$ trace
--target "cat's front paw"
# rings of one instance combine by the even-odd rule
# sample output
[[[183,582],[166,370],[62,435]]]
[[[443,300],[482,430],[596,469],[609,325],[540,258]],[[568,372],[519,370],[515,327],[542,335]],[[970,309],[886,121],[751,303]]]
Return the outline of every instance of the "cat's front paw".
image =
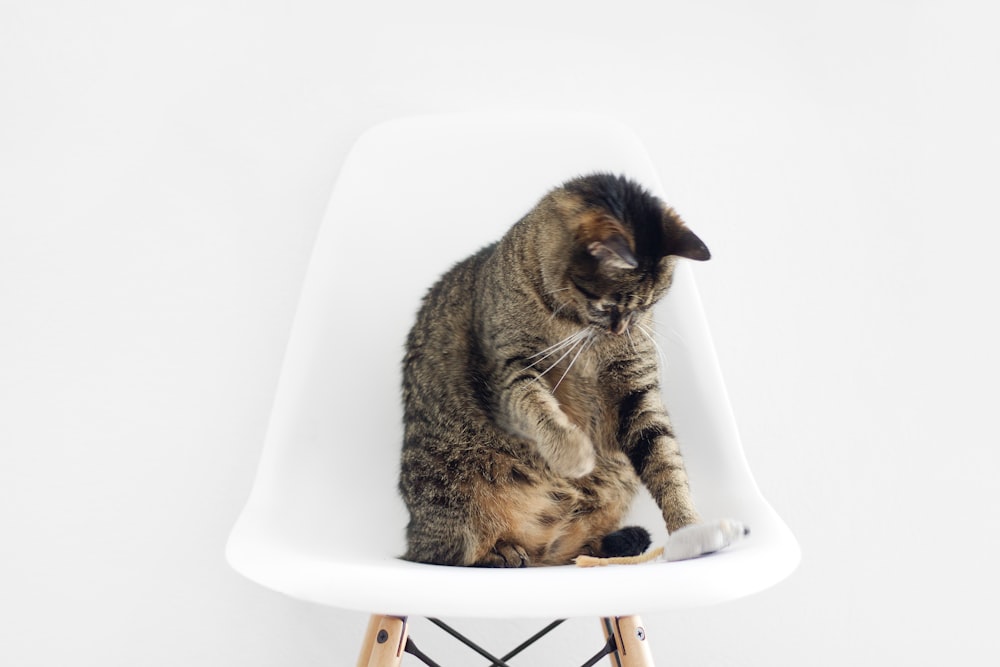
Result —
[[[596,461],[595,449],[589,437],[577,427],[571,426],[554,429],[543,436],[539,443],[542,456],[552,471],[561,476],[571,478],[578,478],[586,475],[593,471]]]
[[[675,499],[671,501],[671,506],[668,511],[664,512],[664,517],[668,532],[672,534],[686,527],[701,523],[701,519],[698,512],[694,509],[690,502],[686,503],[682,502],[683,499]]]
[[[715,552],[725,548],[749,535],[749,529],[742,522],[731,519],[725,519],[716,522],[692,524],[679,529],[669,535],[665,548],[664,557],[667,561],[685,560],[695,558]]]

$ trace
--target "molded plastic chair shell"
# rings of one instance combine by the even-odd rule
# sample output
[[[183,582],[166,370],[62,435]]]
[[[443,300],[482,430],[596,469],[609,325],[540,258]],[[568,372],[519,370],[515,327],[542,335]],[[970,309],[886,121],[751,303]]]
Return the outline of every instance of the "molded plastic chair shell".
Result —
[[[359,138],[342,167],[307,272],[252,493],[228,540],[227,559],[237,571],[262,585],[300,599],[352,610],[403,615],[474,617],[539,617],[614,616],[713,604],[759,592],[788,576],[799,562],[799,547],[789,530],[761,495],[745,459],[689,264],[681,260],[672,290],[656,310],[659,343],[668,362],[663,369],[665,400],[685,456],[695,499],[704,518],[737,517],[753,529],[750,537],[727,550],[692,561],[583,569],[571,566],[508,570],[435,566],[401,561],[407,512],[396,490],[402,432],[400,378],[404,340],[424,293],[443,271],[480,247],[497,239],[551,188],[577,175],[600,170],[626,174],[668,201],[649,158],[635,135],[620,124],[588,116],[449,115],[402,119],[378,125]],[[638,498],[630,521],[650,528],[656,545],[666,540],[661,516],[648,494]],[[711,230],[688,221],[711,248]]]

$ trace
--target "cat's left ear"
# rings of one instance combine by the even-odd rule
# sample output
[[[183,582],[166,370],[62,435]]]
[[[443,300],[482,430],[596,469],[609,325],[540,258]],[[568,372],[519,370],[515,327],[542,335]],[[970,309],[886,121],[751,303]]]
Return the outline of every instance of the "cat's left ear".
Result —
[[[678,233],[667,243],[666,254],[669,255],[677,256],[699,261],[705,261],[711,258],[711,253],[703,241],[690,230],[686,227],[680,227]]]
[[[639,264],[627,241],[621,234],[615,233],[602,241],[593,241],[587,245],[588,252],[599,261],[601,266],[618,269],[635,269]]]

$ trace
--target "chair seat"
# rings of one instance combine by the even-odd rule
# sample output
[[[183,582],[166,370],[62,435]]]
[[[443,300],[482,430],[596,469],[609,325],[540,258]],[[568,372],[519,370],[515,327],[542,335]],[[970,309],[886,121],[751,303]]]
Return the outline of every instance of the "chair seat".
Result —
[[[261,459],[251,496],[228,541],[227,558],[235,569],[256,582],[296,598],[347,609],[401,615],[473,617],[539,617],[614,616],[713,604],[759,592],[789,575],[799,562],[799,548],[790,531],[761,495],[745,460],[689,265],[680,263],[671,292],[656,309],[657,333],[667,361],[663,373],[664,397],[686,460],[695,500],[705,518],[735,517],[752,528],[750,537],[722,552],[691,561],[591,568],[569,566],[507,570],[434,566],[400,561],[407,515],[396,490],[402,429],[399,385],[403,344],[423,293],[445,269],[483,245],[496,240],[550,188],[574,176],[598,170],[625,173],[668,201],[649,159],[635,135],[621,125],[591,116],[451,115],[404,119],[377,126],[361,136],[342,167],[313,253],[290,338]],[[667,538],[659,512],[647,494],[638,498],[629,521],[649,528],[657,545]],[[711,247],[711,230],[690,221]]]
[[[431,617],[529,618],[605,617],[711,605],[750,595],[778,583],[793,571],[798,561],[798,549],[793,537],[775,514],[762,506],[744,515],[753,527],[752,536],[724,551],[695,560],[586,568],[567,566],[515,569],[460,568],[410,563],[387,554],[375,555],[342,553],[318,546],[294,545],[275,539],[277,531],[269,532],[267,522],[245,513],[229,546],[229,561],[238,572],[263,585],[302,600],[358,611]]]

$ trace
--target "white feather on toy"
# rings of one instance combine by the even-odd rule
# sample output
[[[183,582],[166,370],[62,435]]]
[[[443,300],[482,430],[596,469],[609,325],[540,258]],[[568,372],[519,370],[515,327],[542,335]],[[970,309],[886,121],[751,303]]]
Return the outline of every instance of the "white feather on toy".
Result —
[[[742,522],[731,519],[725,519],[712,523],[703,523],[686,526],[674,532],[668,537],[664,550],[663,558],[667,561],[676,561],[694,558],[721,550],[742,539],[749,534],[749,530]]]

